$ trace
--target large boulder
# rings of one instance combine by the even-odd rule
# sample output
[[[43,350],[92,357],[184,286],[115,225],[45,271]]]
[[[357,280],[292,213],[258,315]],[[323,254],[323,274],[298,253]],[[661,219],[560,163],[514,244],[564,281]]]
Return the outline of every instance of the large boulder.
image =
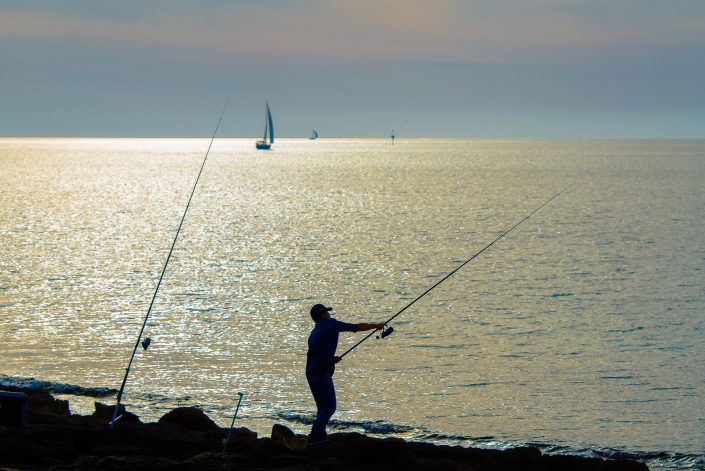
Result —
[[[28,418],[28,423],[54,423],[61,420],[70,415],[69,401],[56,399],[47,390],[25,390],[27,397],[29,413]]]
[[[200,409],[193,407],[180,407],[172,410],[159,419],[158,424],[167,424],[178,425],[188,430],[204,432],[212,432],[220,430],[220,427],[214,422]]]
[[[303,435],[298,435],[296,434],[286,426],[279,424],[274,424],[272,428],[271,437],[272,441],[280,445],[282,445],[293,451],[301,451],[307,449],[307,437]]]

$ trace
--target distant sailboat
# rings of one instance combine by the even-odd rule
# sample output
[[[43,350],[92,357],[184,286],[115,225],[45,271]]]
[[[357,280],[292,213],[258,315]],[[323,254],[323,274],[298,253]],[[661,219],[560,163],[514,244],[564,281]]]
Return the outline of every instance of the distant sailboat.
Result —
[[[317,130],[313,129],[312,132],[312,134],[310,138],[312,140],[317,140],[319,136]]]
[[[273,123],[271,114],[270,109],[267,102],[266,107],[266,111],[265,128],[263,140],[258,140],[256,143],[256,148],[266,150],[271,149],[271,146],[274,142],[274,136]]]

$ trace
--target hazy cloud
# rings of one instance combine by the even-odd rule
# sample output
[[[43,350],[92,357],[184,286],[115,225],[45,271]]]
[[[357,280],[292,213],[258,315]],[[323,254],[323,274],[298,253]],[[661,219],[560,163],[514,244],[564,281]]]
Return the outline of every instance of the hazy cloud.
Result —
[[[664,136],[705,131],[705,0],[300,0],[157,0],[151,1],[63,0],[0,0],[0,60],[4,67],[0,79],[0,132],[16,134],[87,133],[137,134],[193,132],[192,121],[178,121],[186,109],[199,123],[212,104],[229,95],[243,109],[259,110],[265,98],[272,100],[282,133],[305,121],[340,119],[336,126],[340,135],[368,135],[397,121],[409,122],[414,131],[426,135],[470,132],[524,135],[526,129],[566,130],[577,115],[576,135],[586,129],[619,132],[613,124],[629,118],[632,131],[641,120],[652,130],[662,123]],[[260,123],[247,114],[232,117],[234,133],[250,135]]]
[[[322,0],[302,2],[297,9],[290,6],[298,2],[125,2],[126,8],[100,8],[91,2],[60,2],[74,7],[39,8],[40,1],[22,6],[6,6],[0,19],[0,36],[4,38],[87,41],[137,47],[165,47],[192,50],[207,49],[277,58],[339,60],[440,59],[454,61],[499,62],[565,60],[618,53],[646,53],[652,49],[667,49],[695,43],[702,47],[705,40],[705,2],[676,1],[672,2],[633,1],[501,0],[470,2],[455,0]]]

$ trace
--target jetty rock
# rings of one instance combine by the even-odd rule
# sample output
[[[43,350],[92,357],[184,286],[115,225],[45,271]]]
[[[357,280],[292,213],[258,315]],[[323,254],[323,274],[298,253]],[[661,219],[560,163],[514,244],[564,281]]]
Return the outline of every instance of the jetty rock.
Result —
[[[159,419],[158,424],[171,424],[178,425],[188,430],[197,431],[217,431],[221,428],[214,422],[200,409],[192,407],[180,407],[170,411]]]
[[[42,394],[35,394],[28,400],[30,411],[28,422],[22,426],[2,425],[0,429],[0,469],[41,470],[59,471],[104,469],[117,470],[151,469],[218,470],[327,470],[344,471],[367,470],[461,470],[484,471],[494,470],[649,471],[643,463],[628,459],[610,460],[572,456],[543,455],[539,449],[531,447],[496,450],[440,445],[421,442],[408,442],[399,438],[377,438],[358,433],[331,433],[327,442],[307,446],[305,437],[280,424],[274,424],[270,437],[259,437],[255,432],[243,427],[234,428],[224,452],[224,441],[229,429],[220,427],[198,408],[178,408],[166,413],[157,423],[143,423],[121,411],[123,417],[110,429],[105,418],[112,415],[113,407],[98,405],[92,417],[70,414],[67,404],[54,402]]]

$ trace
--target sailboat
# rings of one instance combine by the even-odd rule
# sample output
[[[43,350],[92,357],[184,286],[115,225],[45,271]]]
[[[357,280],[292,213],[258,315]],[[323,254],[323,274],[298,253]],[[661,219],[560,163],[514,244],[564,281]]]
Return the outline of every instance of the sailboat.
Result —
[[[266,150],[271,149],[271,146],[274,142],[274,136],[273,123],[270,109],[267,102],[266,104],[266,112],[265,127],[263,139],[256,142],[256,148]]]
[[[313,129],[312,132],[312,136],[311,134],[310,140],[317,140],[319,136],[317,130]]]

